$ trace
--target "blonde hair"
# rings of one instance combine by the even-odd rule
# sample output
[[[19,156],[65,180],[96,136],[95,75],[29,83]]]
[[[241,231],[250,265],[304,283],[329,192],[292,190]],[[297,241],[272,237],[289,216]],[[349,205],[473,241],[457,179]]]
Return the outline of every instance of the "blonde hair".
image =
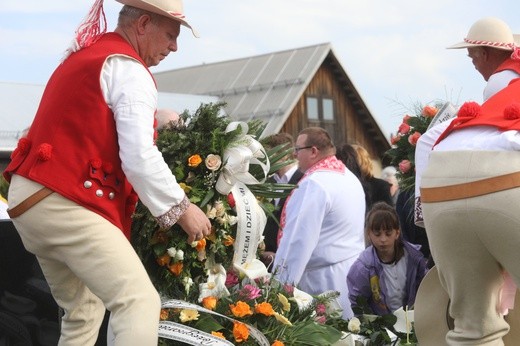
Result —
[[[363,147],[359,145],[355,144],[351,145],[353,146],[357,153],[357,161],[361,171],[361,175],[366,178],[371,178],[374,176],[373,173],[373,163],[371,159],[370,155],[367,150]]]

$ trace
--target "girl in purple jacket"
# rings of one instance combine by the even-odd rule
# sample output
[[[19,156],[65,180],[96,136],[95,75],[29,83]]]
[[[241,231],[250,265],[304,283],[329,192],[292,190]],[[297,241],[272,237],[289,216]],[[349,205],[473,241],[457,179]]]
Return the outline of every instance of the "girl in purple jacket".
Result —
[[[419,284],[428,271],[427,260],[419,250],[419,247],[402,239],[397,212],[393,207],[384,202],[378,202],[373,205],[366,218],[366,232],[371,244],[361,253],[356,261],[351,267],[347,276],[350,303],[354,309],[357,305],[357,298],[361,296],[365,297],[374,314],[383,315],[391,313],[403,306],[413,307]]]

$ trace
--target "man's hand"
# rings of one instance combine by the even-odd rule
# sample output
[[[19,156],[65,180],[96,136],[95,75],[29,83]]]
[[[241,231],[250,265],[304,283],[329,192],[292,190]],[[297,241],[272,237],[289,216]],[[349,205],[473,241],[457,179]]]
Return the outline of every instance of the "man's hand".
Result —
[[[211,224],[209,220],[203,211],[199,207],[194,204],[190,204],[190,205],[183,215],[179,218],[178,223],[188,235],[188,243],[200,240],[207,236],[211,233]]]

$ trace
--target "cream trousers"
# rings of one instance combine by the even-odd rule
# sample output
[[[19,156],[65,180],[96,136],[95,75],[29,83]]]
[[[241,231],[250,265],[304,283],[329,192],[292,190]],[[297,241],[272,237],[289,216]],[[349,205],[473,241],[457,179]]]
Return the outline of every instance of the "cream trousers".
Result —
[[[502,337],[508,332],[509,326],[497,310],[500,289],[503,283],[502,272],[503,268],[510,273],[517,285],[520,285],[520,187],[481,196],[451,201],[422,204],[426,229],[433,257],[439,271],[440,281],[451,299],[449,313],[454,319],[454,329],[448,332],[446,340],[439,340],[439,345],[446,343],[450,345],[503,345]],[[423,174],[421,187],[436,187],[468,182],[513,172],[520,171],[520,153],[511,151],[489,152],[467,151],[455,151],[437,152],[433,151],[430,156],[430,161],[427,169]]]
[[[13,221],[27,250],[35,254],[57,303],[66,312],[62,320],[60,346],[83,346],[95,344],[106,307],[111,313],[111,328],[115,336],[115,345],[156,346],[158,339],[158,326],[160,310],[160,299],[140,260],[129,242],[120,230],[104,218],[55,193],[44,199]],[[19,176],[14,176],[11,182],[9,192],[9,206],[12,208],[39,189],[40,185]]]

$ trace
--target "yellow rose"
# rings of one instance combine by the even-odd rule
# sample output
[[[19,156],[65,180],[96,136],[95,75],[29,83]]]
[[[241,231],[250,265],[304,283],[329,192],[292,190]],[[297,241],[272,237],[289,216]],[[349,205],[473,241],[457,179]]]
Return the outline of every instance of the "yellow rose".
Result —
[[[202,159],[200,155],[196,154],[191,156],[188,158],[188,166],[194,168],[198,166],[202,161]]]

